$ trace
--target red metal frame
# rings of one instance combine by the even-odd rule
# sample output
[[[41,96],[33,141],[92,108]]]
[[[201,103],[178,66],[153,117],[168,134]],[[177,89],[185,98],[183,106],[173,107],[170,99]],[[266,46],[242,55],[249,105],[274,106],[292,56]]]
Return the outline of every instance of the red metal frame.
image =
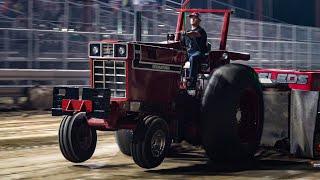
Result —
[[[183,18],[184,14],[183,12],[179,12],[177,24],[176,28],[176,32],[175,41],[179,41],[180,40],[180,36],[179,32],[182,30],[183,22]],[[191,0],[187,0],[182,4],[181,9],[185,9],[187,5],[188,5]]]
[[[187,12],[194,13],[192,12],[205,13],[210,13],[219,14],[232,13],[233,11],[229,9],[185,9],[181,8],[183,9],[178,9],[179,12]]]
[[[227,37],[228,35],[229,25],[231,12],[225,12],[224,15],[224,23],[223,27],[221,31],[221,35],[220,48],[218,49],[222,50],[226,50]]]

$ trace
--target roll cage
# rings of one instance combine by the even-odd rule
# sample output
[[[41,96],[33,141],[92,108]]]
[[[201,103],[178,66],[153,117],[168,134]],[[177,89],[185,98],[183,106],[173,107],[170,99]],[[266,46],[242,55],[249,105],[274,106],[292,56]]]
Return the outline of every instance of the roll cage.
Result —
[[[233,10],[225,9],[188,9],[186,8],[190,1],[191,0],[187,0],[182,4],[181,9],[178,9],[179,14],[178,17],[176,28],[176,32],[175,41],[180,41],[181,39],[181,34],[180,32],[182,31],[184,27],[183,26],[185,18],[184,17],[186,13],[195,13],[193,12],[202,13],[221,14],[223,14],[223,22],[221,31],[220,42],[219,50],[226,50],[226,45],[228,33],[229,25],[230,21],[230,17],[233,12]]]

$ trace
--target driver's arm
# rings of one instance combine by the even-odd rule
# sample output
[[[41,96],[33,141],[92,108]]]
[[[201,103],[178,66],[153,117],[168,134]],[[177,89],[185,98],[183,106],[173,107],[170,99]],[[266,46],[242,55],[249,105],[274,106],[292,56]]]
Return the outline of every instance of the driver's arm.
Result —
[[[184,36],[186,35],[190,37],[200,37],[201,35],[202,34],[197,31],[180,31],[180,35],[181,33],[183,37]]]
[[[189,37],[201,37],[201,34],[197,31],[190,31],[186,33]]]

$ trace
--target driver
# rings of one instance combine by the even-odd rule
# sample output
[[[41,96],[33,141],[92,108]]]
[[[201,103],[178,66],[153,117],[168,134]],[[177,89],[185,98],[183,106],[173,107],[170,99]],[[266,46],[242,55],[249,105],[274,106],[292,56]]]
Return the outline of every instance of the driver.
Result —
[[[187,49],[190,65],[189,77],[190,79],[189,89],[195,89],[196,85],[198,72],[201,58],[203,58],[205,53],[207,52],[207,36],[206,32],[200,25],[201,20],[200,18],[200,14],[196,12],[189,14],[191,29],[186,32],[182,32],[183,36],[181,43],[182,41],[182,43]]]

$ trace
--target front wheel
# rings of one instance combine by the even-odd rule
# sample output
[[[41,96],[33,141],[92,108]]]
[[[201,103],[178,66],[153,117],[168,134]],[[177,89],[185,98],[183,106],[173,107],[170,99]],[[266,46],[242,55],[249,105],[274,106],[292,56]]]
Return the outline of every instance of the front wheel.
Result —
[[[169,129],[167,124],[165,120],[157,116],[146,116],[143,120],[139,122],[133,134],[132,151],[132,155],[134,162],[138,165],[143,168],[148,168],[146,169],[154,168],[160,165],[164,159],[167,152],[170,146],[170,142],[171,138],[169,136]]]
[[[87,123],[87,119],[85,113],[78,113],[72,116],[65,116],[62,121],[60,125],[59,132],[59,146],[62,153],[64,157],[68,160],[72,162],[77,163],[83,162],[87,160],[92,156],[94,152],[96,147],[97,137],[96,130],[92,129]]]

